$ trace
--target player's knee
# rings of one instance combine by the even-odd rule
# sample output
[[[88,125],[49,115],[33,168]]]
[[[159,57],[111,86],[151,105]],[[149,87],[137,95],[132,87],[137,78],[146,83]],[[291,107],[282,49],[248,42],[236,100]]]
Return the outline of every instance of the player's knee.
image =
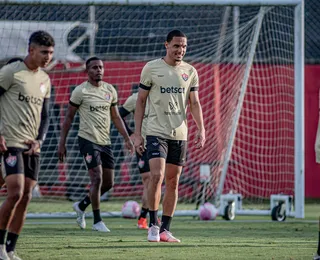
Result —
[[[150,182],[154,184],[157,183],[162,182],[163,178],[163,174],[160,173],[162,172],[156,172],[158,173],[153,173],[151,177]]]
[[[114,183],[113,179],[112,181],[108,181],[108,182],[102,184],[102,191],[105,192],[109,191],[112,187],[113,189]]]
[[[97,168],[92,168],[94,169],[90,169],[91,185],[91,186],[100,187],[101,187],[102,181],[102,172]]]
[[[27,204],[31,201],[32,197],[32,192],[25,192],[22,197],[21,202],[25,203],[26,204]]]
[[[16,190],[18,191],[10,192],[7,197],[7,201],[11,204],[15,204],[19,202],[22,198],[23,196],[23,192],[20,190]]]
[[[178,179],[174,178],[171,179],[167,180],[166,181],[166,188],[168,188],[172,190],[177,190],[178,188]]]

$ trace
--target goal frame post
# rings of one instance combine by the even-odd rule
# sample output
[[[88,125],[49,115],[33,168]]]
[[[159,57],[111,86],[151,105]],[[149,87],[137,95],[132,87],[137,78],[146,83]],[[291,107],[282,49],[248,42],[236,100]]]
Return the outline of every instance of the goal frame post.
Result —
[[[58,4],[73,4],[88,5],[88,11],[91,5],[100,4],[147,5],[171,4],[184,5],[201,5],[224,6],[294,6],[294,89],[295,93],[294,100],[294,158],[294,189],[295,209],[292,215],[296,218],[304,218],[305,182],[305,162],[304,158],[305,154],[304,119],[304,46],[304,0],[153,0],[90,0],[60,0]],[[1,4],[57,4],[56,0],[39,0],[35,1],[29,0],[0,0]],[[94,54],[94,32],[92,32],[90,39],[90,53]],[[90,23],[94,24],[95,17],[92,13],[94,9],[91,7]],[[49,217],[55,217],[53,214],[40,214],[42,218]],[[195,215],[195,211],[190,211],[190,215]],[[27,217],[31,218],[36,216],[27,214]],[[56,217],[66,217],[63,214]],[[185,210],[182,215],[188,214]],[[66,213],[68,217],[71,213]],[[228,149],[232,150],[232,146]],[[180,212],[176,212],[178,216]],[[242,85],[245,89],[245,84]],[[114,216],[115,214],[110,214]]]

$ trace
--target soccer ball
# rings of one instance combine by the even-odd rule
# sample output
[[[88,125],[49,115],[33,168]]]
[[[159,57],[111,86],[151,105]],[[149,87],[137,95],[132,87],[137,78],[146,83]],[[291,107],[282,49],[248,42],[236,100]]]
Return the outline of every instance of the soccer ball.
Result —
[[[216,218],[218,214],[219,213],[217,208],[212,204],[208,202],[204,203],[206,204],[200,206],[199,212],[199,216],[200,220],[212,220],[216,219]]]
[[[126,202],[125,202],[122,207],[122,217],[127,218],[137,218],[139,216],[140,212],[140,208],[139,204],[135,201],[130,200]]]

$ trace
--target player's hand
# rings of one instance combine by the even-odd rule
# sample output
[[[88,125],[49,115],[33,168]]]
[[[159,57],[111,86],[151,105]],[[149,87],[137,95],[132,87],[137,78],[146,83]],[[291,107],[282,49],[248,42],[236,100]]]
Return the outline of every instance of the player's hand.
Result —
[[[7,151],[6,142],[3,136],[0,135],[0,153],[5,153],[3,152]]]
[[[145,149],[144,148],[144,140],[142,136],[135,133],[131,135],[132,140],[133,138],[134,146],[135,148],[137,153],[142,156],[142,152],[143,153]]]
[[[133,143],[134,142],[130,139],[132,138],[127,138],[129,139],[125,140],[125,145],[126,147],[129,151],[131,155],[133,155],[135,150]]]
[[[66,149],[65,144],[60,144],[59,142],[58,151],[58,157],[60,162],[63,163],[65,161],[66,155]]]
[[[203,147],[205,143],[206,139],[205,138],[205,130],[203,129],[201,130],[197,130],[195,144],[197,149],[199,149]]]
[[[23,153],[25,154],[31,155],[35,154],[39,154],[40,152],[40,145],[39,141],[35,140],[26,140],[24,143],[28,145],[29,145],[30,149],[27,151]]]

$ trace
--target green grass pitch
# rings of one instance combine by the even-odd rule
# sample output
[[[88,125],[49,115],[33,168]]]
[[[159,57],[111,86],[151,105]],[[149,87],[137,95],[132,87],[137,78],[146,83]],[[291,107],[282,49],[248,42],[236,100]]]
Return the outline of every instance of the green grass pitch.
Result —
[[[306,218],[302,220],[288,219],[284,222],[271,222],[270,217],[253,217],[237,216],[234,221],[224,221],[219,217],[214,221],[205,222],[189,217],[175,217],[172,223],[172,233],[183,241],[179,244],[159,243],[146,242],[147,234],[145,230],[137,230],[136,225],[136,220],[117,218],[106,218],[105,222],[112,232],[103,234],[91,230],[92,218],[87,218],[87,230],[80,230],[76,225],[74,219],[47,219],[43,220],[33,219],[28,219],[18,242],[17,253],[23,260],[68,259],[72,260],[137,259],[141,260],[148,259],[164,259],[168,260],[175,259],[215,259],[219,260],[230,259],[257,260],[261,259],[278,260],[288,260],[311,259],[317,248],[318,230],[318,218],[320,214],[320,205],[316,203],[306,205]],[[67,202],[66,206],[70,207],[73,203]]]

